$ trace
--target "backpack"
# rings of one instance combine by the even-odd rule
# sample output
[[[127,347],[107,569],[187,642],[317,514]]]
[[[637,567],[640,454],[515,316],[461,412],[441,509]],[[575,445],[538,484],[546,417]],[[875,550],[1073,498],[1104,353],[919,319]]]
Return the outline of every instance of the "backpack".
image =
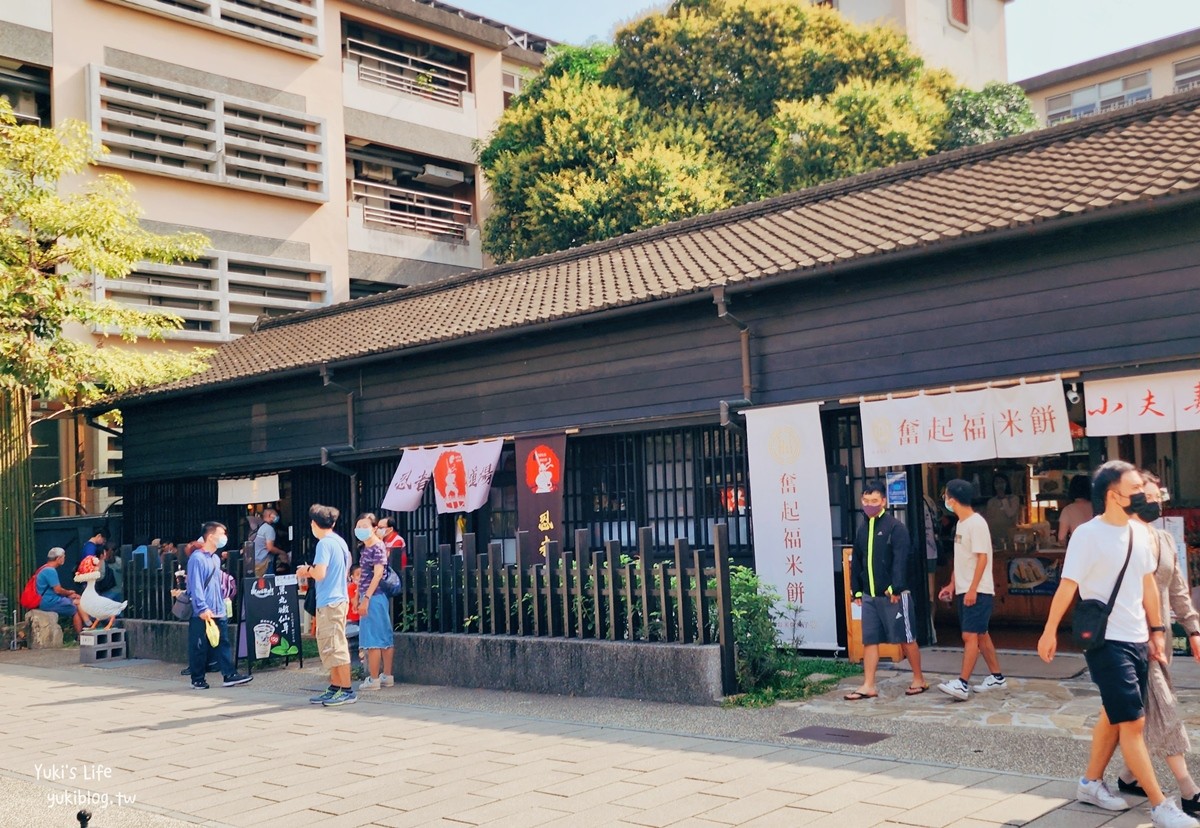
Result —
[[[29,579],[22,591],[19,598],[21,607],[27,610],[32,610],[37,609],[40,605],[42,595],[38,590],[36,581],[38,576],[45,567],[45,565],[37,569]]]

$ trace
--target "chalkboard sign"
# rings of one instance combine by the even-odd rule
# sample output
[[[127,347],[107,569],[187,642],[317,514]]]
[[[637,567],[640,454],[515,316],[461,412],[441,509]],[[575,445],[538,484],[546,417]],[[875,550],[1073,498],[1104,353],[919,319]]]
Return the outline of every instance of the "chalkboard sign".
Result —
[[[246,654],[250,660],[263,660],[271,656],[298,657],[302,666],[300,613],[297,579],[295,575],[266,575],[261,578],[248,578],[244,580],[243,596]]]

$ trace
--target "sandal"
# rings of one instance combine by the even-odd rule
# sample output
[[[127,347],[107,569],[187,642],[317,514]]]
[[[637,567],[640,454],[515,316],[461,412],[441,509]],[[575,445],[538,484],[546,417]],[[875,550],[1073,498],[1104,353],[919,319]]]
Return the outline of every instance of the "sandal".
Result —
[[[856,690],[843,696],[843,699],[849,701],[853,701],[865,699],[873,699],[877,697],[878,693],[864,693]]]
[[[906,689],[905,694],[907,696],[912,696],[919,695],[925,692],[929,689],[928,683],[917,686],[911,686]]]

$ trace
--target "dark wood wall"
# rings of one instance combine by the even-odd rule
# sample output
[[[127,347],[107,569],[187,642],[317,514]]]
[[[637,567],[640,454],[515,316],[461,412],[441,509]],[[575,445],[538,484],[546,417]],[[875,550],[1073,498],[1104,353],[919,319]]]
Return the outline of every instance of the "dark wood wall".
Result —
[[[773,286],[731,296],[731,311],[753,326],[755,403],[773,404],[1196,356],[1200,348],[1200,208],[1108,222],[1039,238],[1000,243]],[[719,401],[742,396],[737,331],[719,319],[707,294],[692,304],[649,308],[642,314],[484,344],[463,346],[336,371],[335,380],[360,392],[356,407],[357,449],[365,451],[551,429],[708,414],[715,422]],[[275,469],[319,462],[320,447],[346,443],[345,393],[323,386],[315,370],[305,379],[271,379],[198,397],[125,407],[125,470],[130,479]]]

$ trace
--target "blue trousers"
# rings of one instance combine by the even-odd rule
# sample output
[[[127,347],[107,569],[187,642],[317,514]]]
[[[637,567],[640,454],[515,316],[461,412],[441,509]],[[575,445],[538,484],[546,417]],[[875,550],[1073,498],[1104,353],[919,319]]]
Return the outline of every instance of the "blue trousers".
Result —
[[[205,676],[206,666],[215,659],[222,677],[229,676],[235,673],[233,665],[229,641],[227,620],[222,617],[213,619],[220,630],[220,644],[215,648],[210,645],[207,635],[205,622],[194,614],[189,621],[188,642],[188,655],[190,675],[193,681],[203,680]]]

